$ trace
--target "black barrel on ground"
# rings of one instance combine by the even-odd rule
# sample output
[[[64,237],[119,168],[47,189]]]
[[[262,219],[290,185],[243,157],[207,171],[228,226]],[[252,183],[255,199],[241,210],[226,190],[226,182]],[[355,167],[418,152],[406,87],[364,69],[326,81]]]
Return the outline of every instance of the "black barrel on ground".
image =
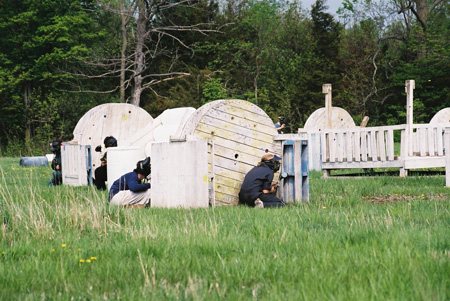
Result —
[[[33,157],[21,157],[20,162],[20,166],[29,167],[48,166],[48,160],[46,156],[37,156]]]

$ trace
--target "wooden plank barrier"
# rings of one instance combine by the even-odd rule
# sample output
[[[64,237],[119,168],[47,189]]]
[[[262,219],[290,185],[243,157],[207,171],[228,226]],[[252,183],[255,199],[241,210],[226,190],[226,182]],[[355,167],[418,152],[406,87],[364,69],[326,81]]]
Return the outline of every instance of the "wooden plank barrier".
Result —
[[[445,177],[446,181],[445,182],[447,187],[450,186],[450,151],[445,151]],[[449,150],[450,148],[450,128],[446,128],[444,134],[444,144],[445,150]]]
[[[444,135],[446,129],[450,132],[450,127],[446,128],[446,124],[413,124],[408,131],[408,125],[400,125],[362,128],[358,127],[343,129],[324,129],[320,131],[308,131],[308,136],[312,145],[317,144],[317,139],[311,139],[320,135],[320,153],[321,169],[325,171],[337,169],[391,168],[400,168],[400,176],[406,176],[409,169],[446,167],[445,142],[444,136],[450,139],[450,134]],[[400,150],[395,151],[395,142],[400,143]],[[395,137],[401,139],[396,141]]]
[[[405,130],[405,125],[391,126],[366,128],[332,129],[326,129],[321,131],[322,169],[368,168],[393,167],[402,167],[402,162],[400,154],[394,155],[394,131],[401,132]]]
[[[404,161],[404,168],[405,170],[421,168],[428,168],[445,167],[444,146],[444,136],[445,124],[414,124],[412,127],[412,134],[410,148]]]
[[[69,142],[64,142],[61,149],[62,180],[63,184],[73,186],[79,186],[92,185],[92,159],[91,154],[92,154],[90,145],[81,145],[73,141]]]

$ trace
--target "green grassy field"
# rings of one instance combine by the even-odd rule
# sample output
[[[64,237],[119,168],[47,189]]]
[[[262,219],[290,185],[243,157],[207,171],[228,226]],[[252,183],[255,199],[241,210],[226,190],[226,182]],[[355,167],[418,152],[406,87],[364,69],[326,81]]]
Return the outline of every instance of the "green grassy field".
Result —
[[[110,208],[107,204],[107,192],[97,192],[93,187],[46,187],[52,172],[49,167],[29,168],[19,167],[19,158],[0,158],[0,223],[1,227],[0,258],[0,300],[69,299],[109,299],[142,300],[176,299],[211,300],[223,299],[234,300],[450,300],[450,189],[445,187],[445,180],[443,176],[402,178],[396,177],[337,178],[322,179],[320,173],[312,173],[310,180],[310,203],[293,205],[280,209],[255,209],[243,207],[223,207],[191,210],[173,209],[128,209]]]

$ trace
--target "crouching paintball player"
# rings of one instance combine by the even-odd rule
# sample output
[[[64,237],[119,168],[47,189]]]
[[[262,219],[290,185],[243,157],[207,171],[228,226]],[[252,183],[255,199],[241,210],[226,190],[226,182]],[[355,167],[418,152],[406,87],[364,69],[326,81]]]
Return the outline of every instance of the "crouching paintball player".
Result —
[[[271,207],[281,207],[285,205],[285,203],[275,195],[277,184],[271,182],[273,181],[274,173],[278,171],[280,167],[280,162],[281,158],[272,154],[265,154],[261,159],[257,166],[252,169],[246,174],[239,193],[239,201],[241,204],[245,204],[249,206],[258,208]]]
[[[98,190],[106,190],[107,174],[107,152],[105,152],[100,160],[101,161],[101,165],[97,168],[95,170],[95,177],[94,182]],[[107,150],[110,147],[117,147],[117,140],[113,136],[109,136],[104,139],[104,145]],[[96,153],[97,152],[101,152],[102,148],[100,145],[95,148]]]
[[[150,157],[148,157],[144,160],[138,161],[135,169],[131,172],[122,175],[119,179],[115,180],[110,189],[109,194],[109,201],[111,205],[139,207],[146,207],[150,205],[150,187],[151,187],[150,183],[142,183],[151,174],[151,164]]]

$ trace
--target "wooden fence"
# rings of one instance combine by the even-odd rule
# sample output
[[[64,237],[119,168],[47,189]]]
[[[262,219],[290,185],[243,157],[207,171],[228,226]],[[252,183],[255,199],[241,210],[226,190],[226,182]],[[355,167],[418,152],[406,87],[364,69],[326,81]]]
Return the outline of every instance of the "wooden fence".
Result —
[[[323,169],[329,176],[329,171],[335,169],[400,168],[400,176],[406,176],[409,169],[441,167],[446,167],[444,135],[446,128],[446,124],[415,124],[410,126],[406,125],[400,125],[377,127],[337,129],[326,129],[314,132],[308,131],[308,139],[312,149],[321,150],[310,153],[311,169]]]

